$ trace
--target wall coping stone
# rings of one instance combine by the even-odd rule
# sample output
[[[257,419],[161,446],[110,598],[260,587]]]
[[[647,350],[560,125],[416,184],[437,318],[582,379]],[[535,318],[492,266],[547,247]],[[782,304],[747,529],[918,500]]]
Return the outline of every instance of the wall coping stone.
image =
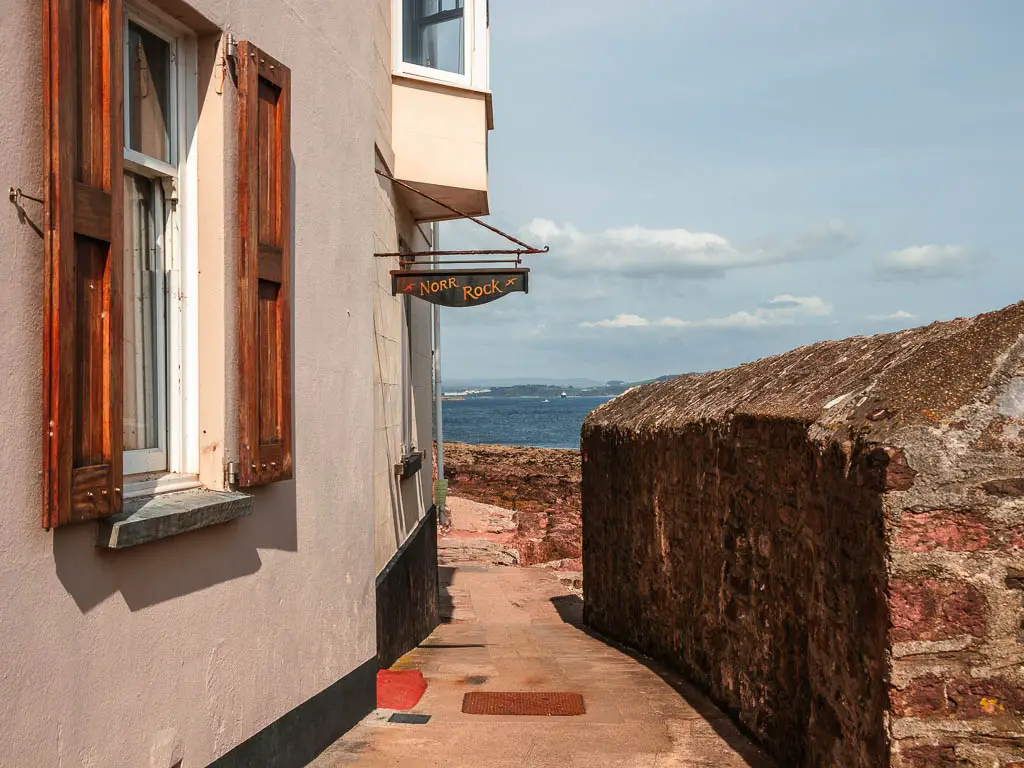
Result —
[[[791,420],[822,426],[831,435],[850,427],[879,443],[902,427],[921,424],[933,426],[954,415],[961,407],[977,401],[994,384],[1005,384],[1010,374],[1002,372],[1010,352],[1024,333],[1024,301],[997,311],[887,334],[821,342],[725,370],[680,376],[676,379],[637,386],[596,409],[586,419],[583,430],[608,429],[634,433],[678,429],[739,416]]]

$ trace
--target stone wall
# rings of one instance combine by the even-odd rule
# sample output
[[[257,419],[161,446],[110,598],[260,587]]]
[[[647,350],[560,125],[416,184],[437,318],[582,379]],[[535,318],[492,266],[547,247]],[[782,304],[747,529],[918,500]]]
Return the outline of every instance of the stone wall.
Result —
[[[1009,766],[1024,761],[1024,324],[1024,304],[995,313],[883,336],[818,344],[727,371],[685,377],[634,389],[594,412],[583,427],[583,528],[585,615],[592,627],[684,671],[788,766]]]

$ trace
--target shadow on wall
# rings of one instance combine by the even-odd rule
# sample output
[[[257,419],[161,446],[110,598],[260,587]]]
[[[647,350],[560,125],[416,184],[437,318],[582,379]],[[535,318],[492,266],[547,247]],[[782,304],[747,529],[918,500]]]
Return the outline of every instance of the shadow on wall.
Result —
[[[258,572],[262,565],[258,549],[297,552],[296,490],[294,479],[255,490],[253,512],[248,517],[123,550],[108,550],[95,546],[96,528],[93,523],[54,530],[54,555],[56,574],[83,613],[87,613],[112,595],[120,593],[132,612]]]
[[[438,601],[439,624],[453,623],[454,602],[451,590],[457,570],[456,568],[447,566],[438,566],[438,573],[439,590]]]
[[[430,635],[439,623],[439,578],[437,540],[438,533],[436,508],[432,507],[376,579],[376,618],[378,659],[382,667],[387,668]]]

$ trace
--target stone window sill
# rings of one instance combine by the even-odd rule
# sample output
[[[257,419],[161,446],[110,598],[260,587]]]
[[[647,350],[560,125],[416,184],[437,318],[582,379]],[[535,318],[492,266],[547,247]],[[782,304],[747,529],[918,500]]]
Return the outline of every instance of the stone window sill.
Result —
[[[191,490],[125,499],[123,512],[118,515],[99,521],[97,547],[109,549],[123,549],[211,526],[249,515],[252,509],[252,496],[233,492],[221,492],[201,488]]]

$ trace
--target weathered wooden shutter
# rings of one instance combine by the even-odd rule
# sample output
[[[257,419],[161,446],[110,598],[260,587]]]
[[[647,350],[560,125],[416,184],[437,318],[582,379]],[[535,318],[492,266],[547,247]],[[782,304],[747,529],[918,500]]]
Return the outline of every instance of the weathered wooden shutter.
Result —
[[[43,0],[45,158],[44,257],[43,478],[43,527],[50,528],[111,515],[121,510],[122,462],[122,335],[123,313],[121,291],[123,222],[122,211],[122,0]]]
[[[290,179],[290,70],[246,41],[237,42],[239,117],[239,218],[240,240],[238,315],[240,438],[240,485],[254,486],[292,477],[291,394],[291,228]]]

